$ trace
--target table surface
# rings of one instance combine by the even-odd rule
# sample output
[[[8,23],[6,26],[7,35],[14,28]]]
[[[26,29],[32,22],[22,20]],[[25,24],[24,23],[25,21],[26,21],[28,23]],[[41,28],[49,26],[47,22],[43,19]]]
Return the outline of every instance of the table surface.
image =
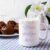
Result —
[[[44,43],[42,43],[35,47],[24,47],[19,45],[18,42],[18,37],[10,38],[0,38],[0,50],[50,50],[50,29],[48,32],[48,37]]]

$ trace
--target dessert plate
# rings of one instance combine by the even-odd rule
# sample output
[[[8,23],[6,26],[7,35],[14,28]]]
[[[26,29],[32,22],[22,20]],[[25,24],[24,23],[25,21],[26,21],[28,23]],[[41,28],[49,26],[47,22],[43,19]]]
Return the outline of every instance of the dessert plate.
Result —
[[[0,37],[18,37],[20,35],[18,33],[15,33],[13,34],[8,35],[0,34]]]

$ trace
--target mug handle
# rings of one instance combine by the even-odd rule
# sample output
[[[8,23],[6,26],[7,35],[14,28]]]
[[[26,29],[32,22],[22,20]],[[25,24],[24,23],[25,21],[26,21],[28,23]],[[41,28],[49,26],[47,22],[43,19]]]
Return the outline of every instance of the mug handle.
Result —
[[[40,31],[41,35],[40,36],[40,40],[43,40],[47,39],[48,35],[48,28],[44,31]]]
[[[44,41],[47,39],[48,35],[48,22],[46,17],[47,25],[45,23],[46,28],[45,32],[43,31],[41,31],[39,32],[44,34],[42,35],[44,36],[40,37],[41,43],[44,39]],[[45,14],[42,10],[43,17],[45,17]]]

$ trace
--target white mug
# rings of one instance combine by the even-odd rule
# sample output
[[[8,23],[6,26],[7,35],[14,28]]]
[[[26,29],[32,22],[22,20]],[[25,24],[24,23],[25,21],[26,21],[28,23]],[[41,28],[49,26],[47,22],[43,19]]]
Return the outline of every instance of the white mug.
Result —
[[[40,17],[35,17],[33,18],[25,18],[20,20],[19,23],[19,44],[23,46],[29,46],[27,47],[34,46],[38,45],[41,41],[41,40],[45,40],[41,37],[40,36]],[[47,32],[46,34],[45,38],[47,36]]]

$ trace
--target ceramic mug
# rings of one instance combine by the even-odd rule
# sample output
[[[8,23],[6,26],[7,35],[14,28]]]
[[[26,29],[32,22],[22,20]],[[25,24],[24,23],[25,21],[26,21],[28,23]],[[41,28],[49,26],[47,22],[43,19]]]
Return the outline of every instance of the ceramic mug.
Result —
[[[41,34],[40,27],[40,17],[36,17],[32,18],[26,18],[19,20],[19,44],[23,46],[29,46],[27,47],[34,46],[38,45],[41,41],[42,40],[44,40],[47,36],[47,32],[45,38],[40,37],[40,32]]]

